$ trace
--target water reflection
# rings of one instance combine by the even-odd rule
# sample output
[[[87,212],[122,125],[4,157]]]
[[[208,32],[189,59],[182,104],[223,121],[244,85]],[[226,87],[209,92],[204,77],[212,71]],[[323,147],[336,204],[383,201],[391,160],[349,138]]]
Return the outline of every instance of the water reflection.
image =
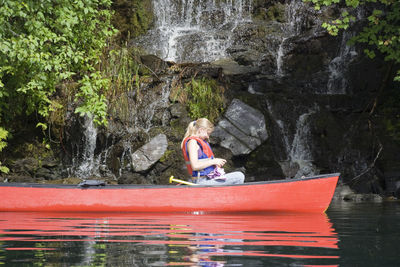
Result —
[[[338,238],[326,214],[161,214],[107,213],[24,213],[4,212],[0,214],[0,264],[17,265],[22,262],[33,262],[42,265],[50,265],[62,262],[68,265],[91,265],[96,266],[111,265],[166,266],[262,266],[266,264],[336,265],[338,258]]]

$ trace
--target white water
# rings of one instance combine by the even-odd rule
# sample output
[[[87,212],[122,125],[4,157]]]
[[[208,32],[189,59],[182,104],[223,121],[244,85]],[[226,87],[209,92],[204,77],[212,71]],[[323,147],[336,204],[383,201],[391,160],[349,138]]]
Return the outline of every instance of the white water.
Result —
[[[280,115],[273,111],[271,104],[267,102],[268,109],[272,117],[277,124],[280,130],[287,158],[279,163],[283,172],[286,177],[293,177],[298,178],[304,175],[307,176],[316,174],[317,170],[313,164],[312,147],[311,148],[312,141],[310,127],[309,123],[310,123],[309,117],[318,111],[318,107],[312,108],[298,117],[296,124],[296,129],[293,134],[289,129],[290,122],[286,122]]]
[[[162,86],[161,91],[159,96],[155,96],[151,98],[152,100],[141,103],[140,102],[138,106],[134,107],[135,112],[132,120],[134,127],[134,132],[141,130],[148,134],[153,125],[152,121],[156,112],[164,109],[168,108],[169,104],[169,100],[171,80],[167,78],[162,80],[165,82]],[[165,125],[167,122],[165,116],[165,112],[163,112],[162,124]]]
[[[286,40],[291,37],[297,35],[301,32],[301,27],[303,23],[304,16],[301,12],[305,5],[300,1],[296,0],[292,0],[288,5],[286,9],[286,13],[287,23],[283,26],[284,34],[281,41],[280,45],[278,47],[276,54],[276,75],[280,77],[284,76],[284,72],[282,66],[283,68],[284,61],[283,59],[286,53],[285,45]]]
[[[344,94],[348,93],[349,88],[349,84],[345,74],[348,70],[348,67],[351,62],[358,54],[356,51],[354,46],[350,46],[346,43],[356,34],[349,29],[342,32],[342,37],[340,46],[338,54],[329,64],[328,68],[329,72],[329,78],[327,84],[327,94]],[[355,15],[357,21],[362,21],[365,17],[364,11],[362,8],[358,8]]]
[[[348,81],[344,74],[347,73],[349,64],[356,55],[357,57],[357,53],[355,50],[354,46],[347,45],[347,41],[348,42],[352,36],[352,34],[347,32],[343,32],[342,37],[341,43],[338,55],[330,62],[328,67],[329,71],[329,78],[327,84],[327,94],[346,94],[348,90],[349,86]]]
[[[114,176],[111,171],[107,169],[106,160],[110,151],[114,148],[114,144],[106,145],[102,150],[95,154],[98,131],[90,117],[85,117],[82,136],[82,140],[83,146],[78,148],[73,158],[72,166],[69,170],[69,177],[78,177],[84,179],[91,177],[95,177],[107,176]],[[162,125],[164,125],[169,121],[165,111],[169,104],[169,99],[171,83],[170,79],[163,79],[164,82],[159,91],[155,90],[151,91],[156,95],[149,96],[149,98],[143,99],[133,105],[129,126],[127,128],[128,135],[136,136],[139,132],[147,134],[153,126],[153,120],[156,113],[160,111]],[[122,143],[123,149],[122,155],[119,159],[119,164],[122,169],[130,165],[131,145],[128,139]],[[120,168],[119,175],[121,170]]]
[[[84,130],[82,138],[84,146],[77,151],[76,155],[74,155],[72,173],[69,175],[81,178],[87,178],[91,176],[99,176],[99,160],[101,159],[95,157],[96,142],[97,136],[97,129],[94,124],[92,118],[85,116],[84,121]]]
[[[296,125],[296,132],[294,136],[293,141],[290,148],[289,157],[291,163],[298,163],[299,169],[294,177],[298,178],[304,175],[315,175],[315,167],[312,162],[313,162],[312,150],[310,145],[312,142],[311,135],[308,118],[317,111],[316,109],[312,109],[306,113],[302,114],[298,119]],[[289,147],[286,148],[289,150]]]
[[[292,35],[300,34],[301,32],[302,26],[304,22],[305,17],[302,11],[304,11],[305,6],[303,2],[301,1],[296,0],[292,0],[289,4],[287,9],[288,25],[288,32]]]
[[[251,21],[252,0],[205,0],[201,1],[189,0],[153,0],[154,11],[156,20],[156,24],[155,28],[151,33],[153,36],[150,40],[146,41],[148,50],[166,60],[178,62],[200,62],[213,61],[227,56],[226,50],[231,44],[231,40],[234,30],[239,23]]]
[[[283,64],[284,48],[284,44],[287,39],[288,38],[283,38],[280,45],[279,46],[277,53],[276,63],[277,67],[276,74],[281,77],[282,76],[284,75],[282,68]]]

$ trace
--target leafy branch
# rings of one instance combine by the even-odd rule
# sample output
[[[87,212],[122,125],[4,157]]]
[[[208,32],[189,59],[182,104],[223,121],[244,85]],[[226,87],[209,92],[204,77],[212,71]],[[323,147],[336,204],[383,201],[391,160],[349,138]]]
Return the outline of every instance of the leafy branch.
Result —
[[[331,35],[336,36],[340,30],[346,30],[350,25],[356,21],[356,17],[350,14],[356,9],[365,6],[372,7],[372,11],[367,18],[367,24],[356,36],[351,39],[350,44],[358,43],[362,43],[368,46],[364,51],[366,55],[372,59],[376,56],[376,50],[384,55],[386,61],[390,61],[399,64],[400,60],[400,1],[396,0],[302,0],[305,2],[311,2],[316,10],[320,10],[324,6],[330,6],[334,5],[348,8],[340,14],[340,16],[329,21],[325,21],[322,25]],[[400,81],[400,68],[393,80]]]
[[[0,24],[5,26],[0,28],[0,123],[5,124],[19,115],[37,113],[43,121],[48,118],[53,108],[58,106],[53,96],[57,94],[57,89],[61,84],[73,81],[77,81],[75,99],[80,105],[75,111],[81,114],[91,114],[96,122],[100,124],[106,124],[106,114],[104,110],[105,100],[103,95],[107,88],[108,84],[106,80],[96,69],[103,49],[106,45],[108,40],[115,32],[110,23],[112,14],[110,10],[111,0],[78,0],[74,1],[62,0],[57,1],[47,0],[36,1],[32,0],[21,1],[15,0],[9,0],[0,2]],[[37,126],[43,127],[43,122]]]

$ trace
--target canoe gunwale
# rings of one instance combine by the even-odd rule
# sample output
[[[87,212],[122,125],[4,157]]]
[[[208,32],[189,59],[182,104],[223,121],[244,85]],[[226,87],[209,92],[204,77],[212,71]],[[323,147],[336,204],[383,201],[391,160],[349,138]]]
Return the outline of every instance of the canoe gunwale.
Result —
[[[72,189],[93,190],[120,189],[161,189],[172,188],[176,189],[181,188],[219,188],[230,187],[243,186],[260,185],[280,183],[286,183],[319,179],[322,179],[332,177],[336,177],[340,176],[340,173],[333,173],[329,174],[319,175],[302,178],[285,179],[265,181],[242,183],[244,184],[222,185],[198,185],[194,186],[188,185],[139,185],[132,184],[121,185],[112,185],[108,184],[104,186],[103,185],[97,186],[79,187],[81,186],[70,184],[49,184],[27,183],[0,183],[0,187],[14,187],[37,188],[62,189]]]

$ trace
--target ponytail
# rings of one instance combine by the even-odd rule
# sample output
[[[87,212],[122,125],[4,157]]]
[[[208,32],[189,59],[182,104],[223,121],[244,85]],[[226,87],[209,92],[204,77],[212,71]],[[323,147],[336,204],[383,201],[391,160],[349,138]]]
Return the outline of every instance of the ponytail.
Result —
[[[186,138],[195,134],[197,130],[196,123],[196,121],[191,121],[193,122],[190,122],[186,130],[186,132],[182,140],[181,144],[181,148],[183,148],[184,143],[183,143]]]
[[[190,122],[186,130],[186,132],[181,143],[181,147],[182,149],[184,145],[184,141],[187,137],[195,135],[197,131],[201,128],[210,129],[211,131],[214,129],[214,125],[207,119],[205,118],[201,118],[194,121]]]

